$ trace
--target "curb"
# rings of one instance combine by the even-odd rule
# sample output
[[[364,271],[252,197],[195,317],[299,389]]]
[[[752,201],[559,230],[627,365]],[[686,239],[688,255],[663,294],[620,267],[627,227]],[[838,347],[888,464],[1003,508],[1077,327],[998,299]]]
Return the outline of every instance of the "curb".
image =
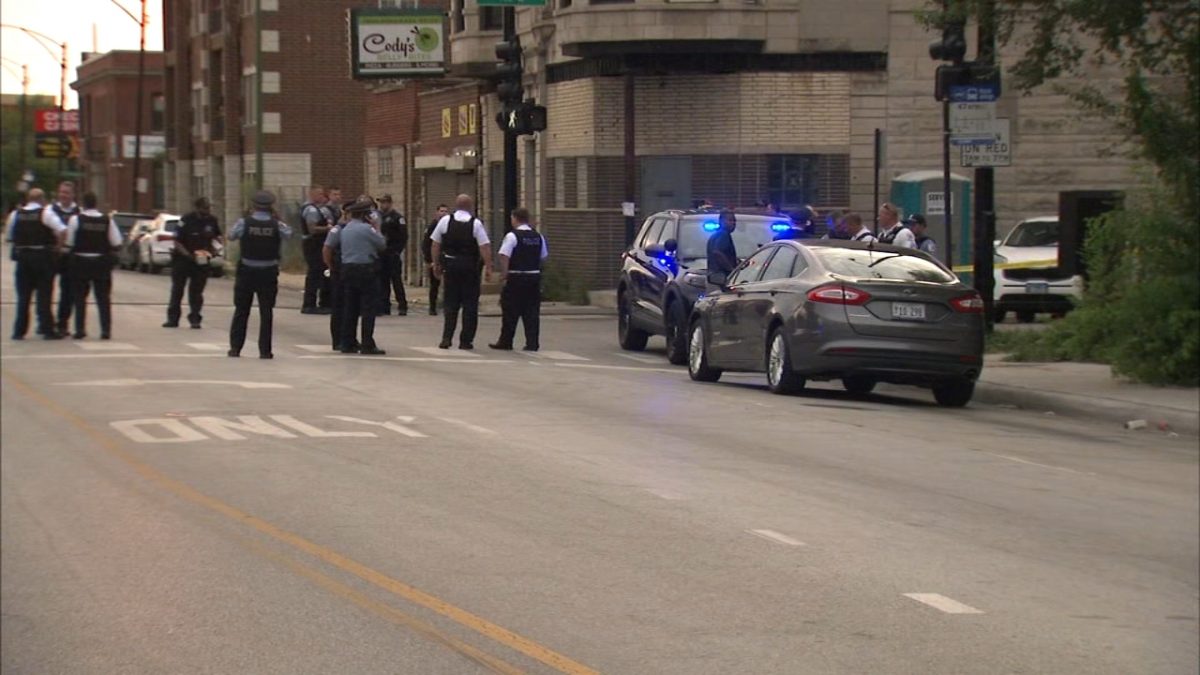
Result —
[[[1151,428],[1156,428],[1162,422],[1168,423],[1170,431],[1193,436],[1200,434],[1200,413],[1168,407],[1125,400],[1034,390],[1022,387],[981,381],[977,382],[974,401],[994,405],[1013,405],[1021,409],[1054,413],[1062,416],[1094,421],[1117,428],[1132,420],[1146,420]]]

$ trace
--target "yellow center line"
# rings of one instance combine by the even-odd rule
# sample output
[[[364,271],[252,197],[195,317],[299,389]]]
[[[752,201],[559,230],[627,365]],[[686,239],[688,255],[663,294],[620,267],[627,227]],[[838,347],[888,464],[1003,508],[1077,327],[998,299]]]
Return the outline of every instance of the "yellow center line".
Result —
[[[81,417],[40,393],[27,383],[6,371],[3,375],[4,382],[12,386],[70,423],[103,448],[143,477],[182,498],[249,527],[278,541],[309,554],[386,591],[437,613],[488,638],[568,675],[599,675],[596,671],[529,639],[367,566],[207,495],[178,480],[172,478],[135,457],[105,433],[97,429]]]

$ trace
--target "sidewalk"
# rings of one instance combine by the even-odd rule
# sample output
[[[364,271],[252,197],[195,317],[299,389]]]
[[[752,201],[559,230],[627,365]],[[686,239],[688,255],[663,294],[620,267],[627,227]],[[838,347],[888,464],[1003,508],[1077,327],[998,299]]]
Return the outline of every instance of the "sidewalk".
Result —
[[[1193,436],[1200,433],[1200,391],[1196,388],[1151,386],[1132,383],[1113,377],[1108,365],[1066,362],[1044,363],[1004,362],[1001,354],[985,356],[985,365],[974,399],[982,403],[1016,406],[1025,409],[1093,420],[1099,424],[1121,427],[1128,421],[1143,420],[1147,423],[1146,431],[1159,432],[1160,424],[1166,423],[1164,430]]]

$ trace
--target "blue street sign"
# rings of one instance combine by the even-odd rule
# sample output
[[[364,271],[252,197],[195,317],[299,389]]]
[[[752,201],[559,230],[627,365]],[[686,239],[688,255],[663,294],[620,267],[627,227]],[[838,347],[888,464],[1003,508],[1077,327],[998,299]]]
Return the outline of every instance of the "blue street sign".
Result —
[[[982,82],[968,85],[954,85],[949,88],[950,100],[954,102],[995,102],[1000,96],[1000,87],[999,83]]]

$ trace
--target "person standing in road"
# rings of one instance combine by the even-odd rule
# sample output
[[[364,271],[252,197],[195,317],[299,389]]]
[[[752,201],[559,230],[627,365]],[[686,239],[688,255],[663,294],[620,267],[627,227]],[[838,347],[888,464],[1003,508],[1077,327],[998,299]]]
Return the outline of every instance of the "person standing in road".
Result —
[[[541,264],[548,256],[548,248],[544,237],[530,225],[530,214],[527,208],[514,209],[511,219],[512,230],[505,235],[498,252],[501,278],[504,284],[501,294],[502,324],[500,336],[496,343],[488,344],[491,349],[512,350],[518,319],[523,323],[525,335],[525,351],[539,351],[541,285]]]
[[[314,185],[309,188],[309,200],[301,206],[300,217],[302,240],[302,250],[307,269],[301,309],[301,314],[317,314],[329,312],[331,284],[322,261],[322,252],[324,240],[335,221],[333,214],[327,203],[325,191],[320,185]]]
[[[322,255],[330,288],[330,313],[329,326],[333,351],[339,351],[343,349],[342,337],[343,333],[344,289],[342,282],[340,257],[340,238],[334,235],[339,233],[344,224],[338,222],[333,225],[322,246]],[[360,348],[356,340],[346,346],[352,352],[356,352]],[[332,255],[325,256],[325,248],[331,249]]]
[[[890,203],[885,203],[880,206],[878,214],[880,226],[880,232],[878,239],[880,243],[889,244],[907,248],[917,248],[915,237],[900,221],[899,209]]]
[[[380,268],[381,272],[381,286],[382,296],[379,305],[379,314],[390,315],[391,296],[394,290],[398,317],[407,315],[408,305],[403,280],[403,259],[408,240],[408,230],[406,218],[393,208],[393,201],[390,194],[385,194],[379,199],[381,222],[380,231],[387,241],[387,247],[382,255]]]
[[[925,218],[922,214],[914,213],[907,217],[904,222],[912,233],[916,243],[916,248],[936,257],[937,251],[936,240],[927,234],[927,223]]]
[[[111,336],[111,305],[112,269],[116,261],[115,252],[122,242],[122,237],[115,223],[97,209],[98,202],[95,194],[89,192],[82,195],[83,209],[69,219],[66,234],[66,245],[71,251],[71,278],[73,285],[75,326],[74,339],[86,338],[86,311],[89,292],[94,292],[97,305],[102,340],[109,340]]]
[[[867,243],[877,242],[877,239],[863,223],[862,218],[859,214],[852,212],[846,215],[842,220],[843,226],[843,231],[848,235],[847,238],[852,241]]]
[[[445,282],[445,310],[443,334],[439,349],[450,349],[457,325],[460,308],[463,314],[462,327],[459,336],[459,349],[471,351],[477,329],[479,301],[481,286],[480,268],[484,267],[486,276],[490,277],[492,270],[490,243],[484,224],[473,215],[474,201],[469,195],[461,194],[456,199],[456,212],[442,218],[431,234],[431,255],[434,260],[433,273]]]
[[[25,205],[11,213],[7,225],[7,241],[12,242],[12,259],[16,261],[15,280],[17,303],[12,339],[23,340],[28,331],[31,300],[36,296],[37,332],[47,340],[61,339],[63,335],[57,329],[52,307],[53,282],[56,271],[54,254],[61,246],[66,229],[57,220],[44,218],[45,193],[40,188],[33,188],[28,192]]]
[[[376,225],[371,224],[368,219],[374,203],[368,198],[361,198],[344,209],[350,220],[330,233],[323,250],[326,264],[332,266],[334,254],[339,256],[340,269],[342,330],[340,343],[343,354],[383,355],[385,351],[378,348],[374,340],[374,325],[380,298],[379,258],[388,243]],[[356,350],[356,334],[361,319],[362,334]]]
[[[43,222],[60,233],[65,233],[67,224],[70,218],[79,212],[79,208],[75,201],[74,182],[64,181],[58,185],[56,201],[50,204],[43,212]],[[56,272],[59,278],[59,301],[57,311],[57,332],[65,336],[69,331],[69,323],[74,303],[73,286],[70,280],[70,257],[64,253],[57,256],[56,265]]]
[[[436,214],[426,229],[421,243],[422,247],[422,254],[426,267],[429,286],[429,315],[437,316],[437,302],[441,283],[437,275],[433,274],[434,262],[432,255],[432,241],[431,236],[441,219],[449,213],[448,205],[440,203],[437,207]]]
[[[176,234],[172,251],[171,275],[172,279],[166,322],[161,325],[165,328],[178,328],[182,310],[182,300],[186,286],[189,306],[188,322],[192,329],[200,329],[202,320],[203,295],[211,270],[210,259],[216,254],[216,242],[221,241],[222,235],[217,219],[211,212],[211,204],[207,198],[201,197],[194,201],[195,210],[182,217],[180,227]]]
[[[710,280],[716,285],[723,285],[738,263],[737,251],[732,236],[737,227],[736,214],[731,210],[726,209],[721,212],[719,218],[719,228],[708,240],[706,248],[707,258],[707,270]]]
[[[804,206],[797,211],[794,217],[794,222],[785,230],[779,233],[773,238],[775,241],[786,240],[799,240],[811,238],[816,235],[813,223],[815,216],[815,211],[809,206]]]
[[[260,326],[258,343],[260,359],[273,359],[272,346],[273,312],[278,289],[278,279],[282,240],[292,236],[292,229],[274,217],[272,210],[275,198],[271,192],[259,191],[254,196],[252,213],[235,224],[228,235],[231,241],[241,241],[241,253],[236,275],[234,293],[235,308],[230,331],[230,357],[239,357],[245,341],[250,310],[256,295],[259,303]]]

